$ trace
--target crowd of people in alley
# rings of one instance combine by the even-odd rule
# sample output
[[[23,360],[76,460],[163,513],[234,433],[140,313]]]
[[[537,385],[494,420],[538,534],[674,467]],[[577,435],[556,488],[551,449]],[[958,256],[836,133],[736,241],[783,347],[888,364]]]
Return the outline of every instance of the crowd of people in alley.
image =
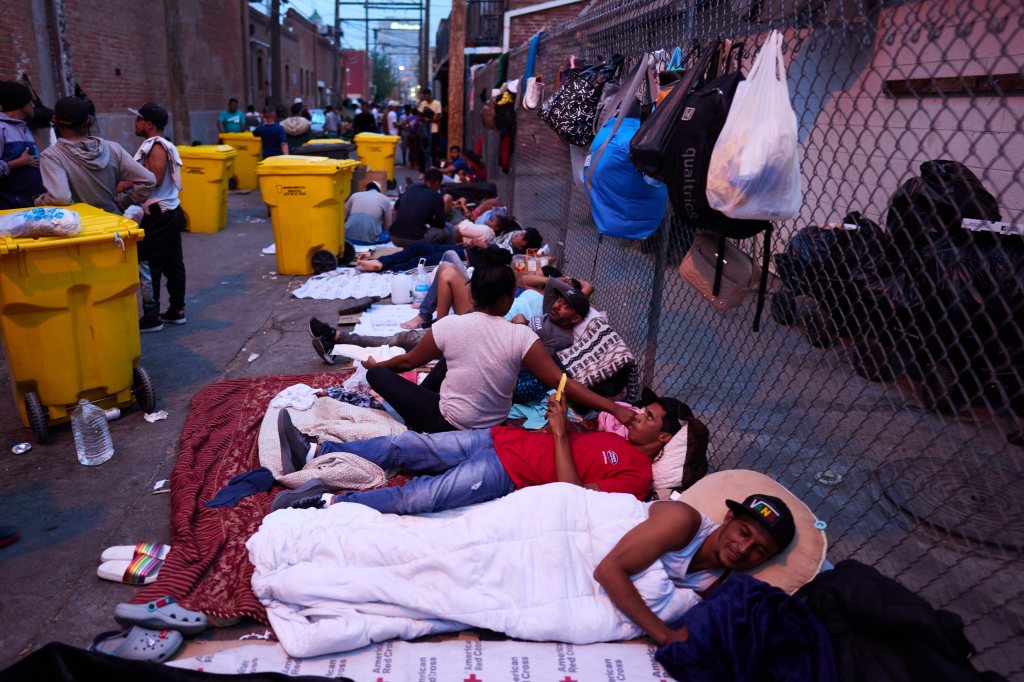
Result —
[[[675,440],[689,468],[680,465],[673,488],[684,488],[706,472],[707,429],[684,401],[640,387],[637,357],[596,302],[595,286],[557,268],[538,229],[518,223],[503,199],[486,191],[487,169],[479,154],[445,143],[439,124],[443,108],[427,89],[417,105],[356,106],[325,110],[323,132],[330,138],[378,130],[400,136],[403,161],[422,172],[420,181],[403,188],[393,206],[383,186],[371,182],[347,199],[345,233],[350,242],[366,245],[392,244],[398,250],[379,256],[366,252],[353,266],[364,273],[401,272],[424,264],[434,271],[429,287],[398,335],[388,338],[359,337],[313,317],[309,322],[315,353],[331,364],[336,344],[401,347],[401,355],[363,360],[368,387],[408,429],[399,435],[342,442],[314,439],[294,426],[287,408],[277,416],[281,477],[298,472],[337,452],[351,453],[384,469],[401,468],[415,475],[404,485],[364,491],[337,490],[318,477],[276,495],[270,511],[357,503],[386,514],[424,514],[471,506],[505,497],[518,490],[557,483],[648,501],[655,489],[655,468]],[[0,208],[85,204],[138,219],[146,235],[139,245],[141,304],[140,332],[157,332],[166,324],[185,324],[186,275],[181,234],[187,221],[180,204],[182,158],[166,133],[170,114],[152,101],[130,110],[140,145],[135,154],[90,133],[94,113],[85,99],[67,96],[55,104],[53,121],[57,139],[40,153],[26,122],[34,116],[31,92],[18,82],[0,82]],[[622,536],[593,574],[613,606],[661,645],[686,638],[685,628],[670,628],[635,587],[631,578],[666,556],[677,587],[705,594],[731,573],[757,567],[786,549],[795,535],[793,515],[782,499],[761,493],[729,501],[724,524],[716,524],[687,503],[668,500],[652,503],[645,519]],[[263,157],[288,154],[313,137],[312,113],[302,101],[257,111],[232,99],[216,121],[220,133],[251,131],[262,140]],[[525,429],[521,422],[532,417],[546,424],[540,429]],[[415,370],[430,367],[421,379]]]

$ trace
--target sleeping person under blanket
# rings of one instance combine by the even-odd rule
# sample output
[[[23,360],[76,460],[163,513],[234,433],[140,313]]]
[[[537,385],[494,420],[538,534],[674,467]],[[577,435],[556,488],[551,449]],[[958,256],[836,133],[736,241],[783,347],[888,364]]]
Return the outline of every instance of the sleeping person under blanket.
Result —
[[[790,508],[774,496],[755,494],[741,502],[726,500],[729,512],[720,526],[692,506],[676,501],[642,502],[629,495],[604,493],[562,483],[528,487],[491,502],[442,513],[417,516],[386,515],[359,503],[336,503],[324,511],[285,509],[268,515],[246,546],[255,569],[251,585],[265,607],[276,636],[290,656],[305,657],[348,651],[387,639],[406,639],[481,626],[519,639],[580,644],[634,638],[646,633],[660,644],[686,639],[686,629],[673,630],[666,624],[679,618],[732,572],[754,569],[787,548],[796,533]]]

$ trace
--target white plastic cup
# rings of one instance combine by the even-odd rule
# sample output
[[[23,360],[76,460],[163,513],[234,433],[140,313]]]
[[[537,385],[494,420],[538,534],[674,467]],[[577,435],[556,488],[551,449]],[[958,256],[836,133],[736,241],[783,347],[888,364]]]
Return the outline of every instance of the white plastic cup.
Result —
[[[401,273],[393,276],[391,287],[391,299],[393,304],[407,304],[412,302],[412,277],[407,274]]]

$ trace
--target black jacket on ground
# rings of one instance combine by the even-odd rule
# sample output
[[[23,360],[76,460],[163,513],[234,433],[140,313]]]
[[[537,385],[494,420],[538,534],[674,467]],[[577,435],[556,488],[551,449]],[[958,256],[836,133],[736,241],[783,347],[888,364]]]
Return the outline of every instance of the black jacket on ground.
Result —
[[[1002,680],[995,673],[978,673],[967,659],[975,650],[964,634],[962,618],[952,612],[934,609],[924,600],[894,580],[884,576],[874,569],[854,560],[845,560],[837,564],[833,570],[821,573],[797,593],[818,617],[830,634],[841,680],[845,682],[961,682]]]

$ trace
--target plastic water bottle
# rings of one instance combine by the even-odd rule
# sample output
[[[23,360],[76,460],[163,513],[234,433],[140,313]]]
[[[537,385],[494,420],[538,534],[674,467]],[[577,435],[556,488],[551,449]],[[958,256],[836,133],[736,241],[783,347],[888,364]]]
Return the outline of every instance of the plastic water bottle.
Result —
[[[71,414],[71,421],[77,456],[80,463],[87,466],[97,466],[109,460],[114,455],[114,448],[107,421],[107,416],[104,410],[82,399]]]
[[[417,266],[417,273],[413,290],[413,303],[417,305],[421,304],[427,295],[429,288],[429,283],[425,269],[425,259],[421,258]]]

